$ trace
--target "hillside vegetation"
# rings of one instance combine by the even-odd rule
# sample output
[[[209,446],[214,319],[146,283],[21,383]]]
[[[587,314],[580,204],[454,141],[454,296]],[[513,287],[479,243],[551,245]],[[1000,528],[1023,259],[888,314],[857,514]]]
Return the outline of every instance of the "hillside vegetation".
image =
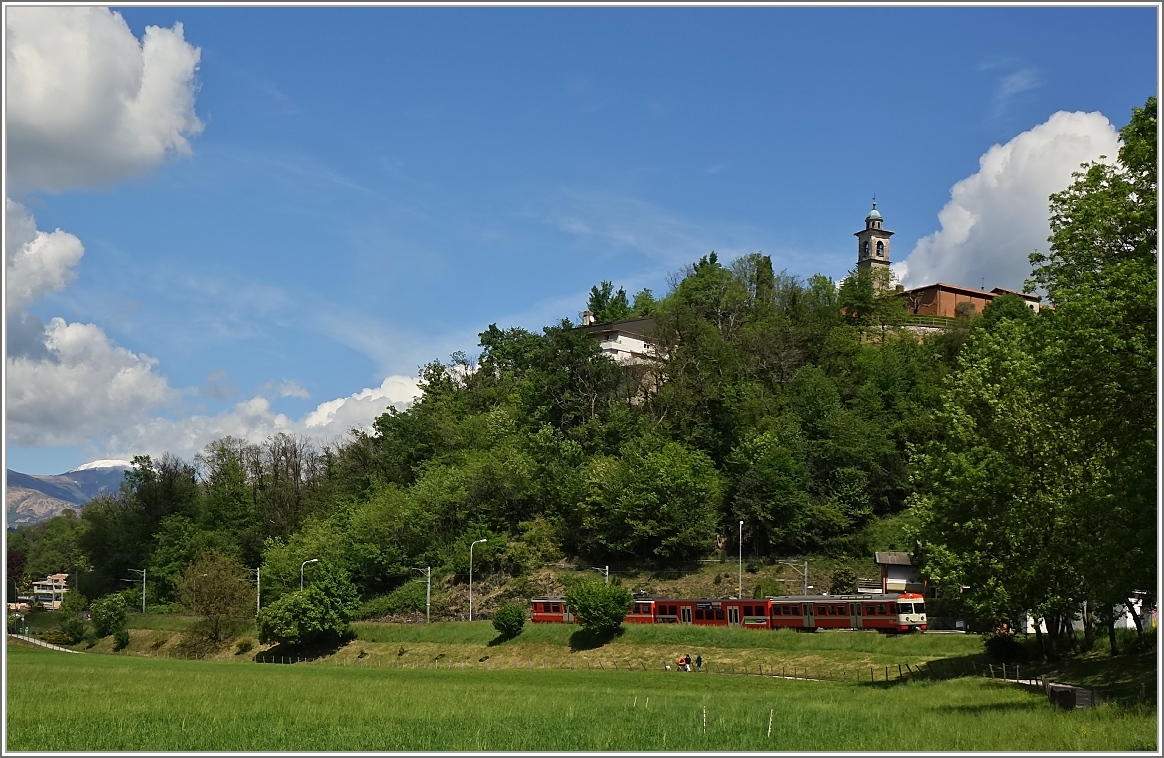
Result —
[[[870,576],[874,549],[910,549],[950,605],[985,629],[1014,628],[1029,614],[1048,623],[1038,645],[1047,656],[1089,650],[1104,627],[1115,650],[1114,611],[1135,596],[1154,606],[1156,551],[1156,102],[1133,113],[1118,161],[1091,165],[1051,199],[1051,249],[1032,257],[1032,280],[1055,306],[1034,314],[1015,296],[997,297],[982,313],[923,339],[902,328],[907,313],[889,283],[855,271],[841,283],[774,272],[770,257],[755,252],[724,265],[713,251],[675,275],[664,297],[594,286],[587,306],[600,322],[650,315],[655,358],[622,365],[605,356],[592,336],[565,319],[536,332],[490,325],[480,333],[479,354],[432,362],[420,369],[421,398],[403,413],[388,408],[371,429],[326,446],[280,434],[258,444],[223,437],[193,459],[136,457],[120,493],[8,536],[10,574],[28,579],[58,570],[77,574],[86,597],[123,592],[131,609],[142,604],[133,571],[146,570],[147,606],[191,608],[219,630],[224,618],[254,615],[244,584],[260,573],[265,637],[307,639],[357,618],[396,618],[423,613],[425,598],[417,570],[433,567],[433,611],[437,618],[465,618],[469,572],[475,573],[475,611],[567,587],[578,576],[557,566],[612,566],[614,580],[645,591],[724,596],[737,592],[732,563],[741,552],[747,563],[745,592],[797,591],[799,576],[776,559],[810,556],[811,584],[823,591],[837,576]],[[1086,633],[1076,638],[1066,622],[1087,602]],[[700,560],[727,560],[704,571]]]

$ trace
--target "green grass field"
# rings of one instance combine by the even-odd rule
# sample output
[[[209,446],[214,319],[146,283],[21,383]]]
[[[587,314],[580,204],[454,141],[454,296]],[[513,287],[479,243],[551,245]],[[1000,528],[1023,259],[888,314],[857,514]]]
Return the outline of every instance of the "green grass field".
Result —
[[[1108,751],[1157,749],[1155,709],[1112,707],[1066,712],[1054,709],[1043,695],[980,679],[864,685],[650,671],[395,669],[365,665],[241,665],[216,661],[187,661],[104,655],[73,656],[11,643],[8,647],[7,690],[7,749],[16,751],[439,750],[552,750],[1021,751]]]

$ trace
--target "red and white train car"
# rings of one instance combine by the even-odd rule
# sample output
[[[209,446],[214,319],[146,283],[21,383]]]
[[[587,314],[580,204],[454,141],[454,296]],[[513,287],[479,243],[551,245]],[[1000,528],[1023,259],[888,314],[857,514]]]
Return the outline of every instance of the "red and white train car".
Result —
[[[913,593],[877,595],[836,595],[768,597],[771,607],[771,627],[811,630],[822,629],[874,629],[885,632],[925,631],[927,624],[924,596]]]
[[[927,621],[923,595],[911,593],[877,595],[826,595],[770,597],[762,599],[674,599],[651,597],[636,597],[625,619],[627,623],[666,623],[770,629],[786,628],[808,631],[820,629],[874,629],[885,632],[925,631]],[[531,602],[531,620],[537,623],[572,623],[577,621],[561,596],[534,597]]]
[[[568,609],[565,598],[560,596],[539,596],[531,599],[531,621],[537,623],[573,623],[575,620],[573,615]]]

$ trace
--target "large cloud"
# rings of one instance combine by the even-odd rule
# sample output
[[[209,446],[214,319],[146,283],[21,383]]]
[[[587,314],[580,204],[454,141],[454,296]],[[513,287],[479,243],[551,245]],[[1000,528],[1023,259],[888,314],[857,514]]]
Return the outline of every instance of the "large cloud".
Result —
[[[43,446],[76,444],[96,435],[100,435],[175,399],[177,393],[154,370],[155,360],[117,346],[96,325],[72,323],[54,317],[45,330],[46,357],[6,357],[6,405],[8,442],[20,446]]]
[[[212,441],[228,435],[255,443],[280,432],[304,436],[325,443],[342,438],[353,428],[370,430],[373,421],[391,406],[403,411],[421,393],[414,378],[390,375],[379,387],[365,389],[346,397],[321,403],[315,409],[298,419],[273,411],[268,398],[257,396],[236,404],[230,411],[211,416],[196,415],[174,420],[161,418],[123,426],[121,431],[109,437],[94,453],[109,457],[127,458],[142,453],[156,455],[167,452],[190,459]]]
[[[190,153],[187,137],[200,133],[202,124],[194,112],[195,74],[201,51],[184,41],[181,23],[169,29],[149,25],[140,43],[119,13],[96,7],[6,7],[7,168],[9,182],[22,190],[39,189],[59,190],[70,187],[102,187],[155,168],[170,155]]]
[[[99,327],[92,324],[68,323],[56,317],[47,326],[26,308],[45,295],[65,289],[75,279],[75,268],[85,252],[79,238],[59,229],[50,233],[38,230],[34,219],[22,205],[6,198],[5,275],[5,312],[8,338],[5,383],[8,442],[22,446],[44,446],[77,443],[93,435],[101,434],[177,397],[164,378],[154,372],[155,360],[114,345]]]
[[[1021,289],[1030,272],[1028,255],[1035,250],[1046,250],[1049,227],[1048,195],[1065,189],[1081,163],[1117,155],[1119,146],[1117,129],[1100,113],[1056,112],[1046,122],[1020,134],[1004,145],[993,145],[980,159],[978,172],[954,184],[950,200],[939,214],[940,230],[920,239],[908,257],[893,269],[907,288],[940,281],[970,287]]]

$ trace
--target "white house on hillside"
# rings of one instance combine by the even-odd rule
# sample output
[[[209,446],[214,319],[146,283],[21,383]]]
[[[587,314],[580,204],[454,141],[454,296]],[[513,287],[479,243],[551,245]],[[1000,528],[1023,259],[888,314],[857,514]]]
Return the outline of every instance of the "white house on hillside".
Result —
[[[584,323],[578,329],[589,333],[598,340],[602,351],[612,357],[618,364],[630,364],[647,363],[654,354],[654,350],[647,336],[655,328],[656,320],[652,317],[642,317],[604,323],[594,323],[591,311],[586,311],[582,314]]]

